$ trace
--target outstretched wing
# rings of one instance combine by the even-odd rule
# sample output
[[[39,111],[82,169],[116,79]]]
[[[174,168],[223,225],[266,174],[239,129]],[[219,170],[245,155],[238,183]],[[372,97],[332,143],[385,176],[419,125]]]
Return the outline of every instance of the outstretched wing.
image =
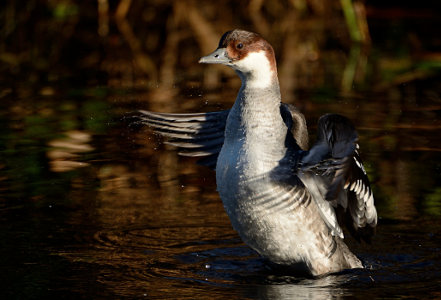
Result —
[[[315,197],[324,219],[336,235],[342,236],[341,228],[338,227],[335,208],[339,214],[338,219],[340,224],[345,223],[350,232],[358,239],[369,241],[374,232],[377,221],[377,215],[373,195],[367,175],[358,152],[358,136],[351,122],[345,117],[334,114],[328,114],[321,117],[318,124],[317,143],[306,153],[301,162],[303,171],[307,180],[313,181],[317,191]]]
[[[198,163],[214,169],[216,165],[218,155],[222,147],[224,140],[225,125],[229,110],[215,112],[201,113],[159,113],[141,110],[136,116],[137,122],[148,125],[153,128],[155,132],[167,138],[166,143],[175,146],[179,148],[179,154],[184,156],[201,157]]]

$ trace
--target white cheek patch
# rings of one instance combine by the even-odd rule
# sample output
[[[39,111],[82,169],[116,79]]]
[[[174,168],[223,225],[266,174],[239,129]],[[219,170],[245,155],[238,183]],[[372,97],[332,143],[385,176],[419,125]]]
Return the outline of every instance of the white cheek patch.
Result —
[[[239,71],[245,75],[245,79],[247,84],[251,87],[258,88],[266,88],[270,86],[273,82],[274,72],[271,67],[270,63],[264,51],[257,52],[251,52],[244,58],[235,62],[235,68]]]

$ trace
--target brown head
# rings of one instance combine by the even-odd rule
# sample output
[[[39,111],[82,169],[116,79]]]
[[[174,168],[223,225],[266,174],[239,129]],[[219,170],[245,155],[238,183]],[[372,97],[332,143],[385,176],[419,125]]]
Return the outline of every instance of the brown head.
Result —
[[[203,57],[198,61],[201,63],[224,64],[236,70],[242,80],[255,84],[261,87],[266,87],[267,84],[277,81],[277,70],[275,57],[273,48],[269,43],[258,34],[238,29],[226,32],[221,38],[217,49],[212,53]]]

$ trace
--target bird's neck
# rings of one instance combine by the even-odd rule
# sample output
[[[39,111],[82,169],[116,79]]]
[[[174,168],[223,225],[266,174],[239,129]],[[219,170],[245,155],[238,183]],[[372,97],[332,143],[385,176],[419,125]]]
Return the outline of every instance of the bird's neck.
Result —
[[[279,85],[277,80],[271,85],[264,88],[257,87],[246,80],[243,82],[236,100],[231,110],[227,126],[230,136],[234,138],[243,138],[250,142],[259,144],[264,143],[276,147],[280,147],[284,142],[287,130],[280,113],[280,108],[281,102]]]
[[[273,113],[280,115],[280,111],[279,110],[281,101],[281,97],[279,84],[277,78],[273,78],[269,84],[264,85],[260,85],[256,84],[256,79],[252,78],[247,78],[242,80],[242,84],[236,99],[235,105],[240,109],[242,114],[248,111],[255,113],[264,113],[265,115]]]

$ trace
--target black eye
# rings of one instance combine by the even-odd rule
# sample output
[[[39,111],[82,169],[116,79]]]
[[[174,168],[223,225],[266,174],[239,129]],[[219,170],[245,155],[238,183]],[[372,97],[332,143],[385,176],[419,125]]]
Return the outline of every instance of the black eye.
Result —
[[[237,49],[242,49],[243,48],[243,44],[242,43],[238,43],[236,46]]]

